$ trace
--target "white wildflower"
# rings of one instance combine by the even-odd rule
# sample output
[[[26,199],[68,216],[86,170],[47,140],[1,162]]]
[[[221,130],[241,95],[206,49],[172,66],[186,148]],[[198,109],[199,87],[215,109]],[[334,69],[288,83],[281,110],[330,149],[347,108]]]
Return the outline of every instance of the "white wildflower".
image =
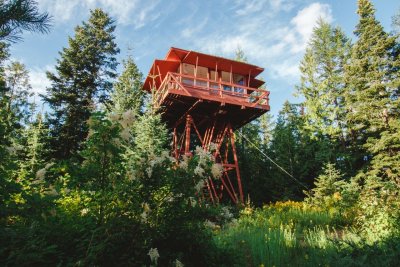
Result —
[[[49,163],[48,162],[45,166],[45,168],[46,170],[53,166],[55,163],[53,162]]]
[[[211,169],[211,173],[214,178],[220,178],[222,176],[224,169],[222,165],[218,163],[216,163],[212,165]]]
[[[151,262],[155,262],[156,265],[157,263],[157,261],[160,256],[158,252],[158,249],[156,248],[151,248],[148,253],[147,255],[149,255],[151,260]]]
[[[170,155],[169,151],[165,150],[161,152],[161,157],[164,161],[164,159],[168,159]]]
[[[95,132],[91,129],[89,129],[88,134],[86,138],[87,139],[89,139],[94,133]]]
[[[191,207],[195,207],[197,204],[197,202],[194,197],[189,197],[189,199]]]
[[[128,141],[131,137],[130,130],[128,128],[124,129],[123,131],[121,131],[120,135],[123,140]]]
[[[80,213],[81,213],[82,216],[86,215],[89,211],[89,209],[85,208],[83,209],[82,209]]]
[[[136,179],[135,173],[134,172],[130,170],[130,171],[127,172],[127,179],[130,181],[132,181]]]
[[[94,121],[92,117],[91,117],[87,120],[87,124],[89,127],[93,127],[94,125]]]
[[[8,146],[10,147],[6,147],[6,151],[7,150],[9,154],[14,155],[17,151],[17,149],[13,146]]]
[[[120,115],[115,113],[111,113],[110,115],[109,113],[109,117],[110,121],[115,122],[116,122],[120,119]]]
[[[152,176],[153,169],[150,165],[147,169],[146,167],[146,172],[149,178]]]
[[[48,189],[48,190],[45,191],[45,194],[52,196],[58,196],[59,194],[56,189],[52,186],[51,185]]]
[[[198,154],[199,160],[199,165],[206,166],[207,162],[211,160],[211,154],[207,151],[202,148],[203,147],[197,146],[195,152],[197,156]]]
[[[186,170],[188,169],[188,165],[189,157],[185,155],[183,155],[182,160],[179,164],[179,167],[182,169]]]
[[[122,144],[119,138],[114,138],[113,137],[112,142],[116,147],[120,147]]]
[[[195,188],[196,192],[200,192],[200,190],[202,190],[204,188],[205,182],[204,180],[200,180],[195,186]]]
[[[195,153],[200,156],[201,155],[202,155],[207,152],[201,147],[200,146],[196,146]]]
[[[214,143],[211,142],[209,145],[209,149],[207,149],[211,152],[213,152],[217,150],[218,149],[218,145]]]
[[[208,228],[215,230],[215,229],[219,228],[219,226],[215,224],[215,223],[208,220],[207,219],[204,223],[204,225]]]
[[[199,164],[194,170],[194,174],[199,176],[202,177],[204,176],[204,169],[201,168]]]
[[[145,211],[139,216],[141,216],[141,220],[143,223],[147,223],[147,214],[149,214]]]
[[[175,267],[184,267],[184,264],[177,259],[175,261]]]
[[[38,170],[36,173],[36,178],[39,179],[44,179],[44,178],[46,174],[46,169],[45,168]]]
[[[225,219],[230,220],[232,217],[233,219],[233,215],[230,211],[228,207],[222,207],[222,211],[221,214]]]
[[[134,114],[132,110],[128,110],[122,114],[122,118],[121,122],[120,122],[123,128],[125,128],[131,126],[133,123],[135,118]]]
[[[145,212],[147,212],[151,211],[150,207],[148,203],[143,203],[142,205]]]

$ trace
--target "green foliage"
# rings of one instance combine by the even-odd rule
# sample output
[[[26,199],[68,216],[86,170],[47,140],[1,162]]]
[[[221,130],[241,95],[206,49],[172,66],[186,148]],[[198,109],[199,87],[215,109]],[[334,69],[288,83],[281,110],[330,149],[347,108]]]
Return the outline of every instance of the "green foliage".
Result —
[[[306,192],[307,197],[305,199],[305,203],[309,203],[311,206],[322,208],[333,214],[337,213],[344,217],[349,222],[354,220],[356,213],[355,206],[359,198],[360,189],[357,183],[353,180],[350,182],[345,181],[342,174],[337,170],[334,164],[330,163],[325,165],[323,172],[314,181],[315,187],[308,193]]]
[[[69,39],[69,46],[60,53],[61,59],[57,59],[56,73],[47,73],[49,79],[52,83],[51,87],[47,88],[47,94],[43,99],[49,104],[52,109],[51,117],[49,119],[52,138],[52,149],[54,152],[52,156],[58,159],[67,159],[73,156],[77,156],[78,151],[82,148],[82,143],[86,138],[88,131],[88,127],[86,122],[97,105],[107,103],[109,94],[112,88],[112,81],[116,76],[115,72],[117,64],[115,56],[120,51],[114,41],[115,38],[114,33],[115,28],[114,21],[103,11],[99,9],[91,10],[91,15],[88,21],[75,28],[75,36]]]
[[[320,171],[320,166],[329,160],[331,156],[325,142],[319,142],[309,136],[308,132],[304,131],[304,124],[305,122],[298,105],[286,102],[283,108],[279,113],[273,133],[270,147],[268,152],[276,162],[291,174],[297,181],[290,177],[275,166],[273,167],[274,175],[270,177],[273,197],[273,200],[286,199],[300,199],[302,196],[302,191],[312,184],[313,178],[318,175]],[[303,161],[306,157],[307,161]]]
[[[119,51],[114,41],[115,22],[100,9],[92,10],[90,20],[75,28],[74,36],[60,54],[55,73],[47,73],[53,84],[44,98],[50,104],[51,116],[45,121],[45,113],[33,114],[35,107],[29,103],[30,87],[26,68],[20,63],[4,64],[9,57],[7,44],[0,43],[0,238],[0,266],[181,266],[284,266],[395,266],[400,256],[400,190],[398,177],[400,173],[400,83],[398,72],[400,67],[398,39],[386,33],[375,17],[371,1],[358,0],[360,20],[356,32],[358,39],[353,45],[340,29],[320,21],[315,29],[301,65],[301,82],[297,89],[305,101],[300,104],[285,103],[275,122],[267,114],[237,131],[237,147],[243,184],[254,204],[259,206],[271,200],[302,199],[304,187],[315,187],[307,192],[305,202],[278,202],[255,210],[249,203],[242,210],[238,207],[210,206],[202,195],[207,178],[218,179],[222,167],[215,163],[210,153],[198,147],[192,157],[172,158],[168,151],[169,133],[159,114],[150,107],[143,108],[146,97],[141,89],[143,77],[131,56],[123,63],[123,69],[116,82],[116,55]],[[35,1],[16,1],[0,1],[0,12],[6,12],[12,4],[24,4],[39,21],[22,20],[18,23],[8,17],[0,17],[0,38],[13,38],[21,29],[45,31],[47,16],[38,14]],[[259,151],[269,156],[293,176],[289,176],[261,155]],[[245,54],[239,47],[235,59],[246,62]]]
[[[350,54],[350,41],[339,27],[334,28],[329,24],[321,19],[318,23],[314,30],[305,54],[300,66],[301,76],[301,82],[297,89],[298,94],[306,98],[302,104],[304,108],[304,123],[303,128],[311,138],[319,141],[324,147],[330,155],[330,161],[337,162],[339,167],[346,172],[351,172],[355,161],[347,148],[348,136],[345,118],[346,111],[344,93],[346,89],[346,83],[344,77],[344,66],[348,63]]]
[[[357,144],[365,150],[364,159],[365,157],[364,169],[360,170],[357,178],[362,183],[363,187],[360,197],[360,210],[359,219],[362,223],[364,231],[381,232],[381,238],[385,238],[398,228],[398,197],[400,189],[398,178],[400,174],[400,141],[398,133],[400,129],[400,100],[398,92],[400,81],[398,74],[398,68],[400,60],[393,52],[396,48],[396,38],[388,35],[375,17],[375,10],[371,2],[366,0],[359,0],[358,5],[358,12],[360,19],[355,32],[358,38],[352,49],[350,62],[346,69],[346,77],[349,85],[346,94],[348,109],[347,118],[348,126],[357,140]]]
[[[128,110],[132,110],[137,117],[140,113],[144,103],[145,92],[142,88],[142,82],[143,76],[136,65],[131,55],[127,60],[123,61],[123,66],[124,68],[121,75],[118,77],[118,81],[114,85],[114,89],[111,97],[112,105],[111,110],[116,113],[120,113]]]
[[[337,214],[332,214],[322,208],[310,207],[301,203],[288,201],[265,206],[261,209],[254,210],[250,206],[243,210],[239,219],[223,228],[215,237],[218,246],[231,247],[236,251],[236,262],[238,266],[344,266],[395,266],[399,256],[399,238],[393,238],[386,243],[379,245],[370,245],[358,234],[356,230],[348,225],[348,221]]]
[[[28,0],[4,0],[0,2],[0,41],[10,41],[14,42],[21,39],[20,35],[23,30],[34,32],[45,33],[49,32],[51,17],[46,13],[40,13],[38,9],[36,1]]]

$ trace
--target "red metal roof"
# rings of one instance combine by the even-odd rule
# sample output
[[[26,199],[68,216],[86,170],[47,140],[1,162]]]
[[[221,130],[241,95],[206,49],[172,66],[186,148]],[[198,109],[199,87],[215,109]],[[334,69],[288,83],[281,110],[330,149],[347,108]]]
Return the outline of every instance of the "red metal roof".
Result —
[[[249,76],[252,78],[250,84],[256,88],[264,84],[264,82],[254,78],[264,70],[263,68],[250,64],[207,54],[171,47],[164,60],[155,60],[144,83],[143,89],[149,91],[150,91],[153,85],[158,88],[164,78],[169,71],[175,72],[179,66],[180,63],[186,63],[201,66],[220,71],[224,71]]]

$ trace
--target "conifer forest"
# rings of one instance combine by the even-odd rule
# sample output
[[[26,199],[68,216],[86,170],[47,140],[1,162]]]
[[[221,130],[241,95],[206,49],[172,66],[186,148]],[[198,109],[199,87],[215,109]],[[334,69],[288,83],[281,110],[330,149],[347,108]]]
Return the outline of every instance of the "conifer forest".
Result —
[[[353,36],[349,36],[339,27],[319,18],[300,64],[300,78],[294,89],[298,102],[285,102],[276,117],[266,113],[234,132],[245,201],[236,205],[228,201],[212,204],[198,197],[208,178],[219,180],[223,171],[221,165],[215,162],[212,151],[196,147],[192,157],[171,157],[171,134],[158,111],[152,104],[152,95],[142,89],[146,70],[140,70],[135,62],[135,52],[119,62],[117,55],[121,52],[116,40],[117,24],[105,9],[92,9],[87,20],[76,26],[64,47],[60,47],[54,69],[46,73],[50,85],[34,102],[28,69],[13,57],[10,49],[17,43],[24,42],[24,34],[28,32],[43,36],[50,32],[56,17],[39,9],[40,2],[32,0],[0,0],[0,266],[308,266],[400,266],[400,10],[394,13],[392,31],[386,31],[376,16],[376,9],[370,0],[353,1],[358,19]],[[246,52],[238,48],[235,60],[246,61]]]

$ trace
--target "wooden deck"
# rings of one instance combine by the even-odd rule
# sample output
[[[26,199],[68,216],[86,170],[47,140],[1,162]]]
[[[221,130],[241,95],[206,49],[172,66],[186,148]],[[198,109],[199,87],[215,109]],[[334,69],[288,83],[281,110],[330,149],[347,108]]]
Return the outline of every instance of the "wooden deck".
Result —
[[[159,108],[162,113],[163,119],[170,128],[176,127],[186,115],[191,114],[193,118],[199,125],[199,130],[206,129],[211,122],[220,121],[224,123],[230,123],[234,130],[239,128],[254,119],[269,111],[269,91],[247,87],[242,85],[232,84],[223,82],[197,78],[190,76],[169,72],[155,94],[155,106]]]

